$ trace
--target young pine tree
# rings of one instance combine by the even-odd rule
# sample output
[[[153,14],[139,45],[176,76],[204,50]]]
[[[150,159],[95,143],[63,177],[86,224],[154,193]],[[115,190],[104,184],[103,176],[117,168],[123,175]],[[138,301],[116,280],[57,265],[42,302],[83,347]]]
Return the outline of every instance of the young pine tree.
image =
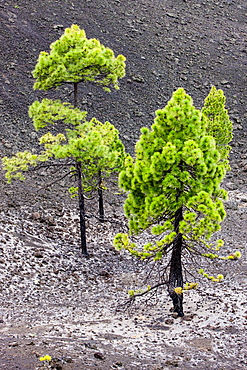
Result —
[[[121,55],[115,57],[113,51],[103,45],[97,39],[87,39],[85,32],[76,25],[69,27],[59,39],[50,45],[50,53],[41,52],[32,75],[36,80],[33,88],[43,90],[48,90],[64,84],[72,84],[74,96],[73,105],[57,100],[44,99],[40,102],[35,101],[29,109],[29,115],[33,119],[35,130],[46,128],[48,124],[63,123],[67,126],[66,132],[59,133],[55,136],[48,132],[40,138],[40,144],[44,146],[44,150],[39,154],[35,154],[25,151],[17,154],[11,158],[3,158],[3,164],[8,182],[13,178],[24,179],[23,171],[27,171],[31,166],[36,166],[41,162],[48,162],[53,160],[63,161],[65,166],[70,165],[72,173],[77,177],[77,186],[70,189],[72,193],[77,192],[79,201],[81,243],[82,253],[87,255],[85,216],[84,192],[97,185],[99,196],[100,216],[103,220],[102,178],[114,172],[119,171],[123,163],[125,154],[123,145],[114,126],[107,122],[103,124],[95,118],[89,121],[85,121],[86,113],[78,110],[78,84],[87,81],[98,84],[109,91],[111,86],[118,89],[118,80],[125,76],[125,57]]]
[[[221,155],[221,159],[227,161],[228,159],[231,148],[228,144],[232,139],[233,136],[232,129],[233,131],[232,124],[227,111],[225,107],[226,99],[223,91],[219,89],[217,90],[213,85],[210,91],[204,102],[204,105],[202,109],[202,113],[208,118],[208,134],[214,136],[216,143],[216,147]]]
[[[179,316],[183,316],[183,291],[196,287],[197,283],[184,282],[182,263],[183,258],[188,255],[196,259],[203,257],[211,259],[235,259],[240,256],[239,251],[227,257],[220,257],[219,251],[224,242],[220,240],[210,244],[210,239],[214,232],[220,230],[220,225],[226,215],[223,203],[227,196],[227,192],[219,186],[226,175],[227,165],[222,159],[213,136],[207,134],[208,122],[207,117],[194,107],[191,97],[181,88],[175,92],[165,108],[156,111],[156,117],[151,129],[142,128],[140,138],[135,147],[135,158],[127,157],[125,163],[125,169],[120,173],[119,182],[121,188],[129,192],[124,205],[125,214],[129,221],[129,234],[117,234],[114,240],[115,249],[125,249],[133,255],[142,259],[166,260],[167,264],[164,270],[169,269],[167,280],[162,283],[167,284],[169,294],[173,302],[174,310]],[[142,247],[131,241],[131,235],[140,233],[150,227],[155,237],[155,241],[148,242]],[[214,281],[222,281],[223,275],[215,277],[209,275],[200,269],[200,273]]]

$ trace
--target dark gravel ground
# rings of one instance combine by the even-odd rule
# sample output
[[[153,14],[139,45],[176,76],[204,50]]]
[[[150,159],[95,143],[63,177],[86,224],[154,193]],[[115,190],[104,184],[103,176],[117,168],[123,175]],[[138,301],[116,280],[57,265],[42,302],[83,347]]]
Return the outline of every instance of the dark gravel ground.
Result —
[[[99,0],[89,1],[42,1],[42,6],[36,1],[6,0],[0,7],[1,77],[0,96],[0,116],[3,127],[2,139],[13,144],[18,147],[23,147],[22,141],[26,141],[32,130],[32,124],[27,115],[27,109],[36,97],[52,96],[51,93],[32,91],[33,80],[30,73],[34,66],[41,50],[49,50],[50,43],[60,37],[64,29],[74,23],[85,29],[88,37],[95,37],[114,50],[116,54],[124,54],[127,59],[127,74],[120,84],[121,90],[106,94],[98,88],[90,85],[81,86],[81,107],[89,111],[89,116],[95,115],[99,120],[110,120],[120,131],[122,137],[129,148],[133,148],[133,144],[139,135],[139,127],[152,125],[154,111],[164,106],[170,98],[173,91],[179,87],[184,87],[194,100],[195,105],[200,108],[212,85],[224,89],[230,114],[235,125],[236,145],[241,145],[241,140],[246,138],[246,79],[247,62],[246,45],[246,0],[204,1],[161,0],[157,1],[142,0],[138,1]],[[58,90],[56,96],[66,100],[69,92],[66,88]],[[30,145],[34,145],[36,136],[30,136]]]
[[[17,150],[36,148],[37,138],[27,114],[28,107],[36,98],[55,97],[67,100],[70,92],[66,86],[54,92],[39,92],[31,90],[34,82],[31,75],[40,50],[49,50],[50,43],[60,37],[64,29],[74,23],[85,29],[88,37],[95,37],[118,54],[124,54],[127,59],[126,77],[120,82],[120,90],[107,93],[91,85],[80,86],[80,107],[88,112],[89,117],[95,116],[102,121],[107,120],[116,125],[127,148],[132,152],[140,127],[152,125],[155,110],[164,106],[175,89],[183,86],[192,97],[197,108],[201,108],[212,84],[224,90],[227,100],[227,107],[234,126],[231,159],[232,170],[224,181],[231,197],[227,203],[228,217],[223,226],[222,233],[228,249],[242,249],[244,260],[234,268],[233,280],[228,279],[220,292],[208,287],[191,297],[191,306],[187,306],[187,321],[175,321],[169,312],[170,303],[164,294],[162,304],[144,312],[141,306],[132,316],[113,315],[114,293],[120,299],[131,284],[138,283],[138,272],[127,257],[113,254],[110,239],[118,227],[98,226],[92,221],[89,227],[89,248],[96,250],[89,262],[81,259],[77,244],[74,215],[64,216],[64,209],[70,209],[63,184],[54,191],[38,191],[35,176],[26,183],[7,186],[0,170],[1,241],[0,246],[5,254],[0,265],[1,281],[0,344],[0,370],[36,369],[40,365],[37,356],[47,354],[64,358],[63,369],[168,369],[176,367],[183,369],[247,369],[245,353],[246,303],[246,268],[247,192],[246,188],[247,166],[247,113],[246,109],[247,43],[246,35],[247,9],[245,0],[200,1],[192,0],[100,0],[71,0],[49,1],[7,0],[0,3],[0,148],[1,156],[14,154]],[[108,212],[122,223],[119,201],[110,197],[107,206]],[[75,263],[77,271],[69,271]],[[207,310],[214,313],[211,320]],[[33,256],[41,251],[42,257]],[[204,303],[205,309],[200,308],[200,302]],[[40,289],[40,273],[43,278]],[[69,273],[69,288],[66,290]],[[85,303],[89,310],[82,308]],[[111,257],[110,273],[108,266]]]

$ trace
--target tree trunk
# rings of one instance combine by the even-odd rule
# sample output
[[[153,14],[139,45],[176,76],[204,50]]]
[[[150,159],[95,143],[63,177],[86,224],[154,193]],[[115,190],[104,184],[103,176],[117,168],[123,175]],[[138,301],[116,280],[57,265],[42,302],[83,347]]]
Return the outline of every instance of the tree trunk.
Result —
[[[78,162],[76,165],[77,174],[78,180],[78,194],[79,202],[80,222],[80,228],[81,240],[81,244],[82,254],[87,255],[88,255],[87,251],[86,238],[86,233],[85,214],[84,196],[83,194],[82,181],[81,164]]]
[[[175,216],[174,229],[177,233],[174,243],[172,253],[170,264],[170,269],[168,285],[168,291],[173,303],[174,308],[174,312],[178,312],[178,316],[184,316],[183,309],[183,294],[178,294],[173,290],[177,287],[183,287],[182,262],[181,264],[182,246],[182,234],[178,233],[179,229],[179,223],[183,218],[182,207],[176,211]]]
[[[87,255],[89,254],[87,252],[86,235],[85,212],[84,195],[82,185],[82,180],[81,163],[77,161],[76,166],[77,175],[78,187],[79,209],[80,219],[80,228],[81,242],[81,246],[82,254]],[[74,83],[74,107],[76,108],[78,104],[78,83]]]
[[[98,195],[99,211],[99,219],[102,223],[104,220],[104,211],[103,196],[102,181],[101,172],[99,169],[98,176]]]
[[[78,102],[78,83],[74,83],[74,107],[77,108]]]

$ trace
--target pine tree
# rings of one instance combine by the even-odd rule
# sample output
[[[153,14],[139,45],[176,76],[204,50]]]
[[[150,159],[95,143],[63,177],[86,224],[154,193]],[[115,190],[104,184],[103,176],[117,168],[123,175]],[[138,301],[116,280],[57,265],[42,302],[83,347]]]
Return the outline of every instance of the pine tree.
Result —
[[[32,119],[36,130],[61,122],[67,125],[66,132],[53,135],[48,132],[40,138],[40,144],[44,146],[44,150],[39,154],[34,154],[27,151],[21,152],[11,158],[3,157],[3,165],[9,182],[14,178],[25,179],[23,172],[33,166],[37,166],[41,162],[46,162],[52,160],[64,160],[64,164],[71,167],[69,173],[74,173],[77,178],[77,186],[69,189],[73,195],[78,194],[80,214],[81,248],[83,254],[87,254],[85,216],[84,192],[96,187],[99,195],[100,219],[104,217],[102,190],[102,182],[103,178],[121,169],[125,155],[124,147],[114,126],[107,121],[103,124],[94,118],[87,122],[86,117],[87,112],[82,112],[78,107],[78,84],[87,81],[98,84],[109,91],[111,87],[119,89],[118,80],[125,76],[125,58],[122,54],[115,57],[113,51],[103,45],[97,39],[87,39],[85,32],[76,25],[69,27],[59,39],[50,45],[50,53],[42,51],[39,56],[38,61],[33,72],[33,76],[36,80],[33,88],[43,90],[48,90],[64,84],[72,84],[74,96],[73,104],[56,100],[44,99],[40,102],[36,101],[29,107],[29,115]]]
[[[222,161],[228,159],[231,148],[228,144],[232,140],[233,136],[232,129],[232,123],[229,117],[228,112],[225,107],[226,99],[223,91],[219,89],[217,90],[215,86],[212,86],[210,92],[206,98],[202,109],[202,113],[205,114],[209,121],[208,124],[208,134],[214,136],[216,142],[216,146],[221,156]]]
[[[96,190],[99,196],[99,210],[100,220],[104,221],[103,192],[104,177],[109,177],[111,173],[119,172],[122,167],[125,156],[125,151],[122,143],[119,138],[118,130],[113,125],[108,122],[103,124],[94,118],[89,122],[85,120],[86,114],[68,103],[63,103],[59,100],[54,101],[49,99],[44,99],[40,102],[36,101],[29,107],[29,116],[33,119],[33,123],[36,130],[47,127],[48,123],[54,125],[61,121],[65,123],[69,128],[72,124],[74,128],[66,129],[66,137],[69,144],[61,146],[56,154],[57,158],[62,156],[67,158],[72,157],[82,164],[83,168],[82,189],[85,192]],[[72,195],[78,194],[79,184],[77,188],[73,187],[70,190]],[[47,137],[51,141],[51,135],[49,134],[41,138],[42,144],[44,144]],[[72,148],[72,141],[74,146],[79,147],[76,153]]]
[[[84,30],[81,30],[78,25],[74,25],[66,29],[63,35],[56,41],[50,45],[50,53],[42,51],[39,56],[38,61],[33,72],[33,76],[36,80],[34,87],[35,89],[46,90],[65,84],[73,84],[77,87],[79,83],[89,81],[101,85],[104,89],[109,91],[111,86],[119,90],[118,80],[125,76],[125,57],[122,55],[114,56],[114,52],[100,43],[97,39],[88,39]],[[77,95],[75,94],[76,102]]]
[[[179,316],[183,316],[183,291],[197,287],[197,283],[184,281],[182,262],[183,257],[188,254],[196,258],[203,257],[210,259],[234,259],[240,256],[239,251],[227,257],[221,257],[218,252],[223,244],[222,239],[211,244],[210,239],[213,234],[220,229],[220,225],[226,216],[223,202],[227,197],[227,193],[220,185],[225,176],[228,164],[223,161],[213,136],[207,134],[208,126],[208,118],[194,107],[191,97],[180,87],[173,95],[171,99],[164,108],[156,111],[156,117],[151,129],[142,128],[140,138],[135,147],[135,158],[127,157],[125,163],[125,169],[120,173],[119,180],[120,187],[129,193],[124,205],[125,214],[129,221],[129,234],[117,234],[114,240],[115,249],[125,249],[133,255],[142,259],[167,260],[167,264],[163,271],[169,268],[168,278],[160,284],[167,284],[169,294],[173,302],[174,310]],[[150,228],[156,237],[141,247],[131,240],[132,236]],[[209,275],[201,268],[198,272],[213,281],[221,281],[224,277],[220,274],[216,277]],[[146,293],[153,288],[148,287]],[[134,290],[129,293],[134,296]]]

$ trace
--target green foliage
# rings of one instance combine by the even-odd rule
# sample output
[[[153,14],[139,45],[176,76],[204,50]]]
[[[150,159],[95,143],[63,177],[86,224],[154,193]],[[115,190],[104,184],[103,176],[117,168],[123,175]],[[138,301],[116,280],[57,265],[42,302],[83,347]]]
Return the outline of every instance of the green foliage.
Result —
[[[131,242],[131,238],[126,234],[117,234],[114,240],[114,244],[117,249],[125,249],[133,255],[142,259],[151,258],[158,260],[172,251],[179,235],[182,236],[183,249],[190,253],[212,259],[221,258],[215,251],[219,251],[223,243],[222,239],[211,244],[209,241],[213,234],[220,229],[220,225],[226,216],[223,202],[227,197],[227,192],[221,188],[221,183],[225,176],[229,164],[224,160],[222,152],[217,148],[221,145],[218,132],[216,127],[213,136],[208,134],[208,119],[204,113],[194,107],[191,97],[181,88],[174,92],[172,98],[164,108],[156,111],[156,116],[151,129],[142,128],[140,138],[136,145],[134,158],[128,156],[125,161],[125,169],[120,173],[119,180],[120,187],[129,193],[124,205],[125,214],[129,221],[130,234],[137,234],[150,227],[153,234],[157,236],[157,240],[146,244],[141,247]],[[177,229],[175,229],[176,221],[175,216],[178,209],[182,209],[182,216]],[[222,106],[222,93],[214,96],[215,106]],[[225,146],[231,138],[231,134],[223,139]],[[220,125],[219,117],[215,113],[215,120]],[[217,143],[214,137],[215,135],[218,139]],[[216,104],[218,98],[220,105]]]
[[[39,56],[38,62],[33,72],[33,76],[36,80],[34,87],[36,89],[47,90],[65,83],[76,83],[88,81],[94,82],[109,90],[109,86],[112,86],[118,90],[118,79],[124,77],[125,73],[125,58],[122,54],[115,57],[113,51],[109,48],[104,46],[97,39],[87,39],[85,31],[80,29],[78,25],[73,25],[66,29],[63,35],[56,41],[51,44],[49,53],[42,51]]]
[[[83,120],[84,122],[87,112],[82,111],[78,108],[74,108],[71,104],[66,102],[62,102],[59,100],[43,99],[41,102],[37,101],[33,102],[29,109],[29,117],[32,118],[35,129],[38,130],[45,127],[49,124],[55,124],[62,120],[65,124],[72,125],[80,125]]]
[[[202,109],[202,113],[207,117],[208,121],[208,134],[214,136],[216,142],[216,146],[221,156],[222,161],[228,158],[231,147],[227,144],[233,139],[232,129],[233,131],[232,124],[229,117],[228,112],[225,108],[226,99],[222,90],[218,90],[213,86],[205,100],[204,105]]]
[[[189,290],[196,289],[198,287],[198,283],[188,283],[188,282],[182,287],[176,287],[174,290],[176,293],[180,295],[181,294]]]
[[[10,158],[6,157],[2,158],[3,169],[6,171],[5,177],[10,184],[12,179],[17,179],[24,180],[25,178],[23,174],[23,172],[28,170],[30,165],[31,166],[36,166],[39,160],[39,156],[37,154],[33,154],[27,151],[23,151],[25,152],[19,152],[14,156]]]
[[[72,198],[78,195],[80,215],[81,246],[83,254],[87,256],[84,193],[93,189],[98,189],[98,196],[100,219],[104,220],[103,197],[102,192],[103,188],[102,179],[114,172],[118,172],[123,166],[125,155],[124,147],[119,137],[117,129],[108,122],[102,123],[95,118],[87,122],[86,117],[87,113],[77,108],[78,96],[78,83],[89,81],[102,85],[105,90],[110,91],[110,87],[119,88],[118,79],[125,76],[125,59],[123,55],[114,56],[114,52],[95,39],[87,39],[85,32],[76,25],[69,27],[59,39],[50,45],[50,53],[41,52],[33,73],[35,80],[34,89],[48,90],[66,83],[73,84],[74,91],[74,105],[57,100],[44,99],[40,102],[36,101],[29,107],[29,115],[33,120],[34,127],[37,131],[51,125],[63,123],[62,132],[55,135],[48,131],[40,139],[40,143],[43,147],[41,154],[33,154],[27,151],[18,153],[11,158],[4,157],[2,161],[8,183],[13,179],[25,180],[24,172],[42,162],[54,160],[64,161],[64,165],[68,166],[68,159],[71,159],[73,165],[68,174],[73,174],[77,180],[77,186],[68,188]]]
[[[81,110],[69,103],[58,100],[44,99],[40,102],[36,100],[29,108],[29,115],[32,120],[36,130],[45,129],[49,125],[62,125],[61,132],[55,135],[48,131],[38,140],[43,149],[39,155],[26,151],[18,153],[11,158],[4,157],[2,161],[8,183],[13,179],[25,180],[24,172],[42,162],[54,160],[64,161],[64,166],[69,162],[65,160],[70,158],[74,166],[70,169],[78,178],[79,183],[83,182],[84,191],[89,191],[98,187],[103,188],[99,181],[113,173],[119,171],[123,166],[125,155],[124,147],[119,137],[118,130],[109,122],[102,123],[95,118],[86,121],[87,112]],[[41,52],[33,74],[36,81],[33,88],[46,90],[56,87],[64,83],[74,83],[74,103],[77,103],[77,91],[75,85],[80,82],[91,81],[106,87],[112,86],[118,90],[118,79],[125,75],[125,57],[121,55],[115,57],[113,51],[103,45],[97,39],[87,39],[85,32],[76,25],[66,29],[60,39],[51,44],[49,53]],[[72,186],[69,190],[72,197],[77,195],[78,187]],[[76,166],[80,163],[81,169]],[[79,179],[82,173],[83,177]]]
[[[211,276],[207,273],[203,270],[205,269],[199,269],[198,273],[200,274],[207,279],[212,281],[215,282],[222,282],[224,280],[224,276],[222,274],[218,274],[217,277]]]
[[[29,111],[30,115],[33,119],[37,129],[46,127],[48,123],[53,125],[59,122],[67,123],[69,119],[73,125],[73,129],[67,129],[65,134],[60,133],[55,135],[48,132],[40,138],[40,143],[45,148],[40,155],[31,153],[27,151],[18,153],[11,158],[3,158],[3,163],[7,178],[9,182],[14,178],[25,179],[23,172],[28,170],[30,166],[35,166],[40,162],[46,161],[52,159],[65,159],[70,158],[76,162],[80,162],[82,167],[83,173],[84,189],[90,190],[96,186],[97,182],[97,175],[100,170],[103,176],[108,176],[113,172],[118,172],[123,166],[125,155],[124,147],[119,137],[118,131],[113,125],[108,122],[102,123],[94,118],[89,121],[84,120],[86,114],[66,103],[56,100],[53,105],[53,100],[44,99],[41,103],[37,101],[32,104]]]
[[[191,225],[190,218],[194,219],[194,228],[198,227],[202,228],[201,235],[209,227],[211,233],[210,225],[202,225],[205,218],[212,220],[214,225],[220,223],[225,216],[222,200],[227,195],[219,186],[226,173],[224,164],[219,161],[219,154],[216,148],[214,137],[206,135],[206,128],[207,122],[201,112],[193,107],[191,98],[180,88],[174,93],[172,98],[165,108],[157,111],[155,120],[151,130],[143,129],[139,140],[136,145],[136,155],[135,160],[128,157],[125,162],[126,168],[120,175],[120,186],[126,191],[130,191],[125,204],[125,213],[130,220],[129,224],[131,232],[138,232],[146,228],[160,218],[165,221],[160,224],[161,232],[173,227],[173,218],[176,210],[182,206],[186,207],[189,211],[186,216],[189,220],[184,220],[184,228]],[[197,213],[204,217],[198,220]],[[188,233],[192,231],[190,227]]]

